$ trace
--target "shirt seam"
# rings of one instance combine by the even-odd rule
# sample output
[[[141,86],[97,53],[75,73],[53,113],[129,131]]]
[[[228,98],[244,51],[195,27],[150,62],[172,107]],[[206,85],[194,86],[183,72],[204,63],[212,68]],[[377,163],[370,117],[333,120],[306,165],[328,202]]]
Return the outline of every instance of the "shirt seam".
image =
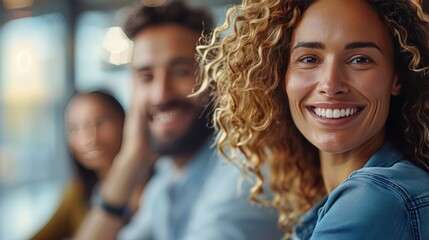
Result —
[[[418,209],[428,204],[429,204],[429,196],[424,196],[416,199],[412,199],[410,195],[403,187],[378,174],[362,172],[357,172],[351,176],[347,181],[352,180],[359,180],[360,177],[364,178],[369,179],[376,184],[383,187],[387,187],[392,190],[392,192],[400,196],[403,202],[403,203],[407,210],[407,215],[409,216],[413,239],[417,240],[421,240],[420,235],[420,225],[418,219]]]

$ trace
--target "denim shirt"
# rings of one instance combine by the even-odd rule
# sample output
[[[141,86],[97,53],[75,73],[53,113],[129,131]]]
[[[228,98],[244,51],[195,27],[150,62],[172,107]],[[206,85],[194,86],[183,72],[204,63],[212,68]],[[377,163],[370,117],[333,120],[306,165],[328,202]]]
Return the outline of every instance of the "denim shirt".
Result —
[[[389,143],[385,143],[369,160],[362,168],[352,173],[348,179],[341,184],[316,206],[301,218],[301,223],[295,230],[293,239],[360,240],[391,240],[395,239],[412,240],[429,240],[429,173],[416,166],[402,157]]]
[[[159,240],[279,240],[284,234],[277,226],[278,215],[276,210],[251,203],[247,194],[238,194],[237,189],[237,183],[241,175],[240,171],[232,164],[228,164],[216,155],[216,149],[210,147],[212,141],[207,141],[182,172],[178,173],[173,164],[172,160],[167,157],[159,160],[156,165],[155,174],[146,187],[140,202],[140,207],[129,223],[119,232],[118,239],[123,240],[142,240],[146,239]],[[249,183],[242,186],[242,193],[248,193],[253,185]]]

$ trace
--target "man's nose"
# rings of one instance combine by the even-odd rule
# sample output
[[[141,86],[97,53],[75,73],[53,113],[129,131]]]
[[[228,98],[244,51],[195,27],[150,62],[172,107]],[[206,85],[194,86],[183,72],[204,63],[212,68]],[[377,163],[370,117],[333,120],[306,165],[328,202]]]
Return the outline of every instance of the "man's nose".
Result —
[[[166,103],[170,101],[173,96],[172,86],[170,82],[170,78],[168,73],[166,72],[162,72],[157,75],[154,79],[153,84],[151,90],[149,94],[151,95],[151,101],[153,105],[161,105]]]
[[[333,62],[326,63],[320,76],[320,79],[318,85],[318,93],[327,97],[332,97],[343,94],[348,93],[349,89],[346,83],[347,79],[346,74],[345,75],[339,64],[332,61]]]

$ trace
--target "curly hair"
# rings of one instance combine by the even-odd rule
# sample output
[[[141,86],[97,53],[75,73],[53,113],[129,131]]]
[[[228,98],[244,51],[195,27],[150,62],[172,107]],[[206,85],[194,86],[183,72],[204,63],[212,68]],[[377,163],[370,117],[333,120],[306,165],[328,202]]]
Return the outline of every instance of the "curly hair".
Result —
[[[232,162],[256,175],[257,180],[251,192],[252,200],[274,206],[280,211],[279,224],[289,235],[302,214],[307,211],[326,194],[321,174],[318,150],[305,139],[294,124],[289,109],[284,81],[289,59],[291,35],[299,22],[304,12],[315,0],[244,0],[241,5],[231,7],[228,11],[225,23],[214,30],[212,36],[203,38],[197,49],[199,56],[200,76],[196,94],[209,88],[213,92],[216,106],[214,117],[219,151]],[[402,85],[402,94],[398,97],[393,97],[386,127],[387,136],[396,140],[395,144],[400,145],[405,156],[417,165],[429,171],[429,30],[429,21],[418,0],[365,0],[378,14],[390,32],[395,52],[395,67]],[[275,195],[271,202],[264,202],[258,198],[263,191],[264,177],[260,169],[267,163],[270,167],[269,183]],[[240,161],[236,154],[244,154],[245,160]]]

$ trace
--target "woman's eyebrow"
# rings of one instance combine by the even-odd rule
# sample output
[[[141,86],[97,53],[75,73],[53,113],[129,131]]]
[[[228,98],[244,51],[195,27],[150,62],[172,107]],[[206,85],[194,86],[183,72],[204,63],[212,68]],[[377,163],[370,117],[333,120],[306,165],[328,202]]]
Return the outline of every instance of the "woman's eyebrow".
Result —
[[[382,51],[380,47],[376,44],[373,42],[352,42],[354,43],[350,43],[345,46],[345,50],[348,50],[360,48],[374,48],[378,50],[382,53]]]
[[[324,49],[325,47],[325,45],[323,43],[319,42],[299,42],[291,49],[294,50],[298,48],[309,48],[320,49]]]
[[[348,44],[347,44],[344,49],[347,50],[355,49],[360,48],[374,48],[382,52],[381,48],[376,44],[373,42],[353,42]],[[323,43],[319,42],[299,42],[291,49],[294,50],[298,48],[307,48],[320,49],[324,49],[325,47],[325,45]]]

